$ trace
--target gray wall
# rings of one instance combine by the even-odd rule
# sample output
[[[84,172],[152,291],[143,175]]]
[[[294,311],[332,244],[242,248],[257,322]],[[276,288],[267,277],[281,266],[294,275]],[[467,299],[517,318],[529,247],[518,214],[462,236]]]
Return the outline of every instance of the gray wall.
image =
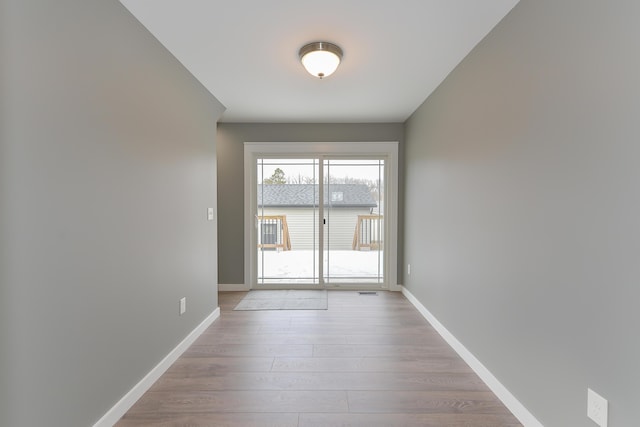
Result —
[[[586,390],[588,385],[610,401],[610,426],[638,425],[637,405],[640,400],[640,341],[638,337],[640,289],[640,166],[640,78],[640,58],[638,54],[640,3],[628,1],[568,0],[522,0],[407,121],[405,149],[405,261],[412,264],[412,275],[404,277],[404,285],[547,427],[592,426],[586,415]]]
[[[220,123],[218,127],[217,147],[218,163],[218,225],[219,244],[218,261],[219,268],[218,281],[222,284],[244,284],[244,142],[289,142],[293,143],[316,142],[399,141],[399,213],[398,236],[402,235],[402,213],[403,195],[402,170],[404,127],[402,123],[323,124],[262,124]],[[402,250],[399,242],[398,264],[402,266]]]
[[[1,414],[7,414],[9,410],[9,402],[10,390],[4,385],[8,383],[10,369],[8,352],[3,350],[8,345],[9,327],[8,303],[9,296],[6,273],[8,266],[7,261],[8,249],[5,244],[6,240],[5,230],[6,226],[5,204],[4,200],[7,192],[8,165],[6,161],[7,155],[4,142],[6,133],[6,96],[8,85],[5,68],[8,63],[6,56],[6,49],[8,30],[5,20],[6,12],[5,0],[0,0],[0,425],[4,425],[8,417]]]
[[[2,0],[0,23],[2,30],[2,139],[0,147],[0,207],[0,273],[2,298],[1,373],[1,396],[0,426],[91,426],[211,312],[217,307],[216,268],[217,249],[215,223],[206,221],[206,208],[216,204],[215,137],[217,120],[223,108],[116,0],[96,1]],[[187,296],[187,314],[178,317],[178,300]]]

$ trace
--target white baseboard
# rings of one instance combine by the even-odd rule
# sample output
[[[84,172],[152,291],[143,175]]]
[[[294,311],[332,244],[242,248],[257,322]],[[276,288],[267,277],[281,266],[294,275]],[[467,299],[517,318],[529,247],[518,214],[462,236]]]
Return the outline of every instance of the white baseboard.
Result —
[[[514,415],[525,427],[544,427],[509,391],[506,387],[502,385],[492,373],[452,334],[438,321],[410,291],[403,287],[402,292],[405,296],[416,308],[423,316],[445,340],[485,383],[491,390]]]
[[[158,379],[188,348],[220,315],[220,308],[218,307],[206,318],[181,342],[138,383],[113,406],[93,427],[111,427],[122,418],[122,417],[136,402]]]
[[[228,291],[249,291],[250,289],[249,285],[245,284],[218,284],[218,290],[223,292]]]

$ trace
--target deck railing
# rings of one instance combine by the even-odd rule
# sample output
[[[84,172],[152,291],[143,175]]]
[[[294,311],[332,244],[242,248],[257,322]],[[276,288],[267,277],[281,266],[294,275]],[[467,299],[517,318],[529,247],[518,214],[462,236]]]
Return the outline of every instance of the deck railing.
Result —
[[[291,241],[288,227],[286,219],[286,215],[268,215],[264,216],[257,216],[258,226],[258,247],[262,249],[273,249],[286,251],[291,250]]]
[[[352,248],[354,250],[377,250],[383,247],[383,215],[358,215],[358,217],[353,239]]]

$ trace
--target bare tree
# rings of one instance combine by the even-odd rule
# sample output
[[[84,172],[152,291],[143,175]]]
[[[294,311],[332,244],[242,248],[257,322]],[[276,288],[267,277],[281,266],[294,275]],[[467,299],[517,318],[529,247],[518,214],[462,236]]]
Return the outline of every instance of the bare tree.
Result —
[[[290,184],[315,184],[316,182],[315,178],[306,176],[304,176],[300,173],[296,176],[287,178],[287,183]]]

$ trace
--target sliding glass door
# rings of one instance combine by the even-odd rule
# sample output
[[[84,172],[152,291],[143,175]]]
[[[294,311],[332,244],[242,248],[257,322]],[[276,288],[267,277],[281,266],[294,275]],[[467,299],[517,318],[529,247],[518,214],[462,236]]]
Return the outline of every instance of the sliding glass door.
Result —
[[[325,198],[324,205],[323,238],[323,280],[325,284],[338,283],[367,283],[380,284],[384,282],[383,262],[384,250],[384,223],[383,219],[384,199],[384,159],[340,158],[325,158],[322,163],[323,167],[323,182]]]
[[[289,286],[294,287],[317,287],[365,284],[384,285],[385,224],[384,219],[385,181],[385,158],[320,156],[308,157],[282,158],[259,156],[255,158],[255,198],[254,231],[256,270],[255,280],[259,287]]]
[[[319,215],[319,160],[314,158],[282,159],[260,158],[256,160],[256,207],[255,222],[257,261],[257,281],[258,285],[290,284],[317,285],[320,272],[319,256],[320,244],[319,234],[320,226],[318,221]]]

